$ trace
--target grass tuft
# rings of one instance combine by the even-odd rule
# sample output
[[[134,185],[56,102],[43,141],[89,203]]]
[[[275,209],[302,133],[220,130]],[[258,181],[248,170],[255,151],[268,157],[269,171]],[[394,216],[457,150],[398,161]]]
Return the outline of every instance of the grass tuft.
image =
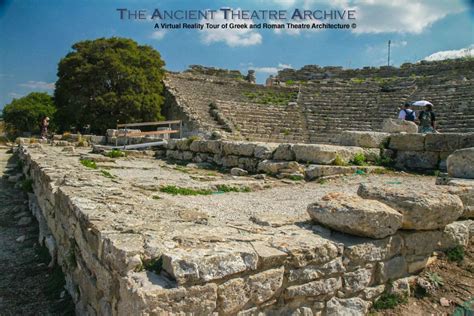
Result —
[[[391,309],[395,307],[400,304],[403,304],[407,302],[407,300],[406,296],[404,296],[394,293],[387,293],[387,292],[383,294],[374,302],[373,307],[374,310],[378,310]]]
[[[97,166],[95,162],[89,159],[81,159],[80,161],[82,165],[88,168],[95,169],[97,169]]]
[[[464,248],[461,246],[459,245],[446,251],[446,254],[449,261],[454,262],[461,262],[464,258],[465,253],[464,252]]]
[[[195,189],[178,187],[174,185],[166,185],[168,186],[163,186],[160,188],[160,192],[166,193],[174,195],[188,195],[192,196],[201,195],[208,195],[212,194],[212,190],[202,189]]]
[[[124,157],[127,155],[124,152],[118,149],[113,149],[104,155],[110,158],[117,158]]]

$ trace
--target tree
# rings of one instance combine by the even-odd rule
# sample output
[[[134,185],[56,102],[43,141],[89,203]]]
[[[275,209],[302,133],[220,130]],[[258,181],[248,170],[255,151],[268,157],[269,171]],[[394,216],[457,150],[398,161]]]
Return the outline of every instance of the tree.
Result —
[[[55,94],[55,100],[58,108],[57,121],[62,130],[69,130],[72,126],[80,128],[90,123],[91,132],[102,133],[107,129],[115,127],[118,121],[127,123],[145,121],[153,121],[161,119],[161,106],[164,100],[162,95],[163,89],[164,64],[159,53],[151,47],[138,45],[134,40],[113,37],[108,39],[103,38],[78,42],[72,46],[73,51],[66,55],[59,63]]]
[[[53,117],[56,110],[52,97],[46,93],[33,92],[24,97],[18,99],[14,99],[11,103],[6,105],[3,110],[3,118],[6,124],[7,131],[11,134],[15,135],[19,135],[24,132],[39,133],[40,131],[40,127],[41,119],[45,116]]]

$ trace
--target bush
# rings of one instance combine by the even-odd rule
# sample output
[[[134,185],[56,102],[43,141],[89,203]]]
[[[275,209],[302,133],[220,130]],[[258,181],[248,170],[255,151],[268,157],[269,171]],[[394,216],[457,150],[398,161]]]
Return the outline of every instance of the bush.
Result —
[[[448,260],[454,262],[461,262],[464,258],[464,250],[462,246],[459,245],[455,247],[448,250],[446,253]]]
[[[348,164],[338,155],[337,154],[333,162],[332,161],[332,165],[341,166],[345,166]]]
[[[76,43],[72,47],[73,51],[69,53],[58,63],[58,80],[56,84],[55,99],[57,106],[57,119],[62,130],[67,130],[73,127],[80,127],[90,124],[91,132],[96,133],[104,133],[107,128],[116,126],[117,121],[124,122],[153,121],[161,119],[161,106],[164,100],[162,94],[163,90],[164,64],[159,53],[151,47],[138,45],[135,41],[123,38],[102,38],[94,40],[88,40]]]
[[[14,99],[11,103],[6,105],[3,110],[3,117],[6,125],[5,126],[6,130],[10,135],[15,136],[21,135],[24,132],[30,132],[37,135],[40,131],[40,126],[41,120],[44,116],[53,117],[56,111],[56,109],[51,96],[46,93],[33,92],[24,97],[18,99]],[[53,129],[55,123],[51,123],[49,129]]]
[[[356,153],[351,161],[352,164],[360,166],[363,166],[367,164],[367,160],[364,154],[362,153]]]
[[[406,297],[395,293],[389,293],[385,292],[374,302],[373,307],[374,310],[392,309],[393,308],[400,304],[406,303],[407,299]]]

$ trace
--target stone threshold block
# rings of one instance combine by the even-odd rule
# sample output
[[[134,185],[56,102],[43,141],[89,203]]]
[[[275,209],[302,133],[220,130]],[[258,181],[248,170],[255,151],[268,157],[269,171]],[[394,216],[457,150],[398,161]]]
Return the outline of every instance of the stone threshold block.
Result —
[[[364,199],[356,195],[350,195],[342,193],[329,193],[316,202],[308,206],[308,213],[313,220],[335,230],[359,236],[375,238],[383,238],[393,234],[402,226],[402,215],[393,209],[386,205],[377,201]]]
[[[431,230],[443,228],[457,219],[463,214],[463,205],[461,199],[456,195],[448,193],[446,190],[436,185],[425,185],[419,188],[411,187],[401,184],[393,184],[377,185],[366,183],[359,186],[358,193],[362,198],[376,200],[389,206],[403,215],[402,229],[425,230]]]

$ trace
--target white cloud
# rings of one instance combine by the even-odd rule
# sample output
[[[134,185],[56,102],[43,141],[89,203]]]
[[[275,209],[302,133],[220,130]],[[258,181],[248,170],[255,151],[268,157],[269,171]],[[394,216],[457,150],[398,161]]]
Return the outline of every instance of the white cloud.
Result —
[[[291,66],[292,65],[279,63],[278,66],[258,67],[249,67],[249,69],[252,69],[259,73],[274,74],[275,74],[280,70],[287,68],[294,68]]]
[[[292,2],[292,7],[313,10],[319,9],[324,10],[347,10],[351,9],[356,10],[356,20],[343,20],[343,23],[357,23],[357,28],[350,30],[356,34],[369,33],[405,33],[420,34],[428,28],[434,23],[442,19],[448,15],[458,13],[467,10],[467,7],[462,0],[382,0],[297,0],[293,1],[277,0],[271,0],[275,3],[280,4],[287,2]],[[275,33],[280,34],[297,35],[308,31],[290,30],[286,29],[284,30],[275,30]],[[336,23],[340,21],[336,20],[325,20],[322,22],[329,22]],[[302,23],[321,22],[318,20],[310,20]]]
[[[49,90],[53,90],[55,87],[55,82],[49,83],[42,81],[28,81],[28,82],[20,84],[19,85],[19,86],[24,87],[31,89]]]
[[[162,29],[161,29],[154,31],[150,36],[150,38],[154,39],[159,41],[159,40],[163,39],[166,34],[166,31]]]
[[[8,95],[13,98],[19,98],[23,96],[24,95],[13,92],[10,92]]]
[[[203,43],[208,44],[219,42],[223,42],[230,47],[259,45],[262,41],[262,37],[261,34],[249,28],[247,29],[224,29],[220,28],[216,29],[209,29],[205,28],[201,31],[201,39]],[[208,20],[204,19],[199,22],[202,23],[223,24],[228,23],[245,23],[250,26],[250,25],[254,24],[252,20],[232,19],[225,20],[223,11],[219,11],[213,20]]]
[[[431,61],[450,59],[460,58],[465,57],[474,57],[474,44],[473,44],[469,46],[469,47],[457,50],[453,50],[441,51],[434,53],[424,58],[424,60]]]

